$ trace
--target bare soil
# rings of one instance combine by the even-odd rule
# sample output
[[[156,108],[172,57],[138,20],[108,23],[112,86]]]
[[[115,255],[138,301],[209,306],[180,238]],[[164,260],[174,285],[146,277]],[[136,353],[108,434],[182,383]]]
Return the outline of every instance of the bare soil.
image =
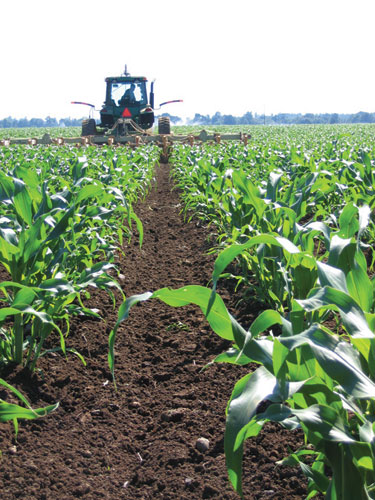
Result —
[[[119,329],[116,344],[116,371],[118,390],[114,390],[107,364],[108,334],[117,319],[109,296],[93,291],[88,305],[99,308],[105,321],[74,319],[66,344],[82,352],[87,362],[86,368],[73,354],[66,358],[56,355],[42,358],[34,375],[10,368],[2,376],[26,395],[35,408],[60,401],[59,410],[45,418],[33,421],[21,421],[19,435],[15,442],[12,423],[0,424],[0,490],[2,500],[24,499],[31,500],[112,499],[237,499],[227,479],[223,444],[226,405],[236,380],[250,369],[216,364],[201,372],[202,367],[229,346],[212,332],[200,311],[192,306],[174,309],[154,300],[133,308],[129,318]],[[135,209],[145,227],[144,245],[140,249],[136,238],[124,247],[124,256],[119,256],[120,281],[127,296],[167,286],[177,288],[187,284],[207,285],[212,272],[214,257],[208,254],[210,230],[195,221],[187,222],[183,217],[178,193],[170,182],[168,164],[157,167],[155,187]],[[258,438],[247,442],[244,465],[244,493],[246,499],[300,499],[306,495],[306,481],[298,469],[277,466],[276,462],[304,443],[302,433],[285,431],[276,425],[267,425]],[[255,300],[239,310],[227,284],[222,284],[219,291],[233,314],[246,325],[258,314],[259,308]],[[208,438],[209,449],[202,453],[196,447],[197,438]]]

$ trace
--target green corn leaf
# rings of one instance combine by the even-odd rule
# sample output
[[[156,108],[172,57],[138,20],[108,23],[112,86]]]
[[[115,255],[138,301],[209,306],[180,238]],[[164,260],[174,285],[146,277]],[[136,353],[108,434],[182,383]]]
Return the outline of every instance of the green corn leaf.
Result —
[[[346,275],[351,268],[353,263],[354,257],[356,250],[356,244],[352,242],[351,238],[344,239],[339,237],[338,235],[334,235],[331,240],[328,262],[329,265],[341,269]]]
[[[256,421],[251,420],[255,417],[258,405],[263,401],[283,401],[289,398],[303,386],[304,382],[280,384],[278,380],[264,367],[260,367],[254,372],[242,378],[236,384],[227,407],[227,417],[224,443],[228,474],[234,489],[242,495],[242,458],[244,441],[249,438],[258,434],[263,424],[262,420],[284,421],[291,428],[296,428],[296,423],[290,418],[292,415],[290,409],[284,405],[276,404],[271,405],[266,412],[256,416]]]
[[[235,244],[228,247],[220,253],[215,262],[213,274],[213,289],[215,289],[218,280],[221,274],[229,264],[231,262],[244,251],[252,247],[252,246],[265,244],[274,245],[283,249],[292,254],[301,252],[292,242],[285,238],[281,237],[276,237],[270,234],[262,234],[251,238],[247,243],[239,245]]]
[[[325,474],[320,471],[315,469],[306,464],[298,457],[302,455],[299,451],[299,453],[294,453],[288,456],[288,457],[277,463],[281,465],[298,466],[300,467],[303,473],[309,480],[313,482],[313,485],[309,486],[309,491],[311,491],[314,485],[317,489],[316,493],[319,491],[325,493],[328,488],[329,484],[329,480]],[[310,450],[303,450],[305,455],[311,455],[315,453]],[[313,493],[310,497],[310,495],[306,498],[313,498]]]
[[[243,446],[244,440],[239,442],[237,438],[240,431],[250,422],[256,411],[258,404],[272,394],[276,384],[276,378],[263,367],[259,367],[255,372],[244,377],[237,382],[232,393],[227,409],[227,416],[224,443],[227,467],[229,478],[235,490],[242,496],[242,466]],[[258,433],[260,428],[258,425]]]
[[[229,340],[233,340],[232,324],[230,316],[220,296],[215,293],[213,302],[208,313],[208,306],[211,296],[211,290],[205,287],[195,285],[191,285],[176,290],[172,290],[168,288],[161,289],[153,293],[152,298],[157,298],[174,307],[180,307],[192,303],[200,307],[203,313],[206,317],[212,329],[221,337]]]
[[[43,248],[42,243],[41,230],[43,223],[42,218],[38,218],[24,233],[24,238],[23,261],[26,263],[36,254]]]
[[[240,354],[241,356],[244,355],[249,358],[253,361],[259,363],[263,365],[271,372],[273,371],[273,352],[274,344],[271,340],[263,339],[251,339],[244,344]]]
[[[271,200],[271,201],[276,202],[277,198],[278,186],[280,182],[283,175],[282,173],[270,172],[267,184],[267,190],[266,197]]]
[[[372,284],[367,274],[360,265],[355,262],[353,266],[349,272],[346,277],[346,281],[348,289],[350,295],[358,304],[364,312],[370,312],[373,308],[374,302],[373,297],[373,293]]]
[[[67,210],[61,219],[55,226],[46,239],[44,243],[46,243],[60,237],[64,234],[69,224],[69,219],[73,216],[75,209],[75,207],[71,207],[71,208]]]
[[[136,214],[132,211],[130,215],[131,219],[135,221],[137,229],[139,236],[139,245],[141,248],[143,241],[143,225],[141,221]]]
[[[77,204],[82,202],[93,197],[100,197],[101,193],[103,193],[104,189],[103,188],[100,184],[88,184],[79,190],[78,194],[75,200]]]
[[[24,182],[18,179],[14,179],[15,187],[15,192],[13,200],[14,204],[18,217],[20,217],[23,223],[25,223],[29,226],[33,225],[32,224],[32,202]]]
[[[14,184],[11,177],[10,177],[6,175],[2,172],[0,172],[0,201],[6,201],[10,200],[13,196],[14,192]]]
[[[309,230],[313,230],[321,232],[323,234],[326,248],[329,249],[330,247],[330,230],[329,226],[322,222],[315,221],[315,222],[310,223],[305,226],[305,229]]]
[[[341,213],[339,219],[340,229],[339,236],[342,238],[352,238],[359,229],[359,224],[356,216],[358,212],[358,208],[352,203],[348,203],[344,208]]]
[[[116,384],[114,372],[114,365],[115,361],[114,348],[116,337],[116,335],[119,325],[128,318],[130,309],[139,302],[146,301],[152,297],[152,292],[145,292],[147,293],[132,296],[122,303],[119,309],[118,314],[118,318],[116,323],[114,327],[111,331],[109,335],[108,342],[109,346],[108,357],[108,364],[116,388]]]
[[[223,353],[222,353],[215,357],[213,361],[208,364],[210,365],[213,363],[226,363],[240,365],[242,366],[251,363],[252,360],[243,354],[237,349],[231,348]]]
[[[66,294],[70,294],[75,292],[74,288],[71,283],[64,279],[58,278],[51,278],[53,279],[44,280],[39,286],[40,290],[55,294],[59,294],[61,293]]]
[[[251,333],[252,339],[258,336],[265,331],[271,327],[277,324],[282,325],[282,319],[280,315],[277,311],[273,310],[266,310],[259,314],[255,320],[254,320],[249,329]]]
[[[354,498],[360,500],[368,500],[369,497],[366,491],[365,483],[362,478],[359,471],[354,463],[351,453],[346,453],[345,448],[333,442],[326,442],[324,450],[330,466],[333,476],[326,494],[326,499],[331,500],[351,500]]]
[[[357,241],[360,241],[360,239],[370,223],[371,210],[369,206],[368,205],[364,205],[364,206],[359,207],[358,211],[359,213],[359,229],[357,239]]]
[[[30,404],[24,396],[14,387],[9,384],[4,380],[0,378],[0,385],[4,387],[12,392],[24,403],[27,408],[24,408],[18,405],[14,404],[8,403],[0,399],[0,422],[5,422],[10,420],[14,421],[16,436],[18,431],[18,426],[17,419],[21,418],[28,419],[33,419],[47,415],[59,407],[59,403],[42,408],[36,409],[32,409]]]
[[[305,300],[296,300],[306,311],[314,311],[323,308],[339,309],[345,327],[350,335],[355,338],[365,338],[372,339],[374,338],[374,334],[369,327],[364,314],[362,310],[354,299],[347,294],[337,289],[327,286],[320,289],[313,290],[310,296]]]
[[[4,260],[8,261],[12,261],[12,256],[19,254],[18,241],[16,234],[13,230],[9,229],[0,229],[0,258],[4,263]]]
[[[0,401],[0,422],[5,422],[10,420],[19,419],[21,418],[31,420],[36,418],[45,416],[58,408],[59,403],[42,408],[34,409],[24,408],[12,403],[7,403],[1,400]]]
[[[16,308],[9,307],[5,307],[0,309],[0,321],[4,321],[7,317],[12,316],[18,315],[22,313],[22,310],[20,310]]]
[[[6,388],[12,392],[29,408],[31,408],[31,406],[27,399],[23,396],[21,392],[19,391],[14,387],[9,384],[4,380],[0,378],[0,385],[1,385]]]
[[[339,413],[335,409],[330,406],[322,405],[312,405],[307,408],[301,409],[293,409],[292,414],[296,416],[309,430],[317,434],[321,438],[325,440],[342,443],[356,443],[348,429],[346,429],[343,421]]]
[[[274,373],[276,377],[280,377],[280,375],[284,366],[284,364],[288,356],[289,352],[289,350],[281,343],[279,341],[276,337],[274,341],[272,357],[273,367],[273,373]]]
[[[353,460],[355,464],[359,469],[363,469],[366,471],[374,473],[374,457],[371,445],[368,443],[363,443],[358,442],[350,445],[350,450],[353,456]]]
[[[358,353],[349,343],[339,340],[320,329],[318,325],[314,325],[302,333],[291,337],[279,338],[280,342],[287,348],[293,350],[303,345],[307,344],[312,350],[318,362],[327,375],[340,384],[350,396],[362,399],[366,399],[375,397],[375,384],[362,370]]]
[[[322,287],[327,286],[340,290],[346,293],[348,293],[345,274],[342,270],[322,262],[317,262],[318,274],[319,280]]]
[[[12,307],[19,307],[22,303],[23,307],[25,305],[31,305],[36,295],[36,293],[33,289],[28,287],[24,287],[17,292],[14,299],[12,303]]]

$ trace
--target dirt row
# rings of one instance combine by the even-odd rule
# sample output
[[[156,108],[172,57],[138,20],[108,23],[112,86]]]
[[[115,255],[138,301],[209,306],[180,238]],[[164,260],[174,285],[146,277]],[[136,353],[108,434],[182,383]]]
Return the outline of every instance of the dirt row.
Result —
[[[93,291],[88,305],[100,309],[104,321],[74,319],[67,342],[69,347],[75,347],[86,358],[86,367],[75,357],[47,356],[41,360],[34,376],[19,370],[9,369],[1,375],[25,393],[35,407],[59,401],[60,405],[55,413],[43,419],[21,422],[17,442],[10,423],[0,425],[0,490],[2,499],[52,500],[93,499],[238,499],[227,479],[223,443],[226,405],[234,384],[249,368],[215,365],[202,372],[202,366],[229,346],[212,332],[200,311],[192,306],[174,309],[153,300],[133,308],[130,317],[119,329],[116,344],[116,372],[118,389],[116,393],[107,367],[108,335],[116,320],[116,312],[108,295]],[[135,209],[144,224],[144,244],[140,250],[136,238],[124,247],[124,255],[117,257],[121,284],[127,296],[167,286],[175,288],[188,284],[208,285],[215,258],[207,253],[210,247],[210,230],[193,221],[188,223],[183,218],[178,192],[170,181],[168,164],[157,167],[155,187]],[[268,425],[258,438],[249,441],[246,447],[244,470],[245,499],[300,499],[306,494],[306,482],[299,470],[276,466],[276,462],[288,454],[288,447],[294,449],[303,444],[301,432],[284,432],[278,426]],[[246,323],[256,316],[258,308],[255,302],[247,304],[245,311],[236,308],[236,300],[223,284],[219,291],[233,313]],[[204,438],[205,449],[197,449],[199,438]]]

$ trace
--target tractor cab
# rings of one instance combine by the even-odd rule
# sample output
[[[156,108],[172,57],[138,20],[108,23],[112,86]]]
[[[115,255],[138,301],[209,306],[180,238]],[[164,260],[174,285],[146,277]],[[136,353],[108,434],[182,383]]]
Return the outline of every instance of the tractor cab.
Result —
[[[135,122],[138,126],[144,130],[151,128],[154,122],[153,98],[152,83],[151,87],[150,99],[148,100],[146,84],[148,80],[144,77],[135,77],[128,75],[117,77],[110,77],[106,78],[106,96],[104,104],[100,112],[101,120],[100,125],[108,129],[113,127],[118,119],[124,118]]]

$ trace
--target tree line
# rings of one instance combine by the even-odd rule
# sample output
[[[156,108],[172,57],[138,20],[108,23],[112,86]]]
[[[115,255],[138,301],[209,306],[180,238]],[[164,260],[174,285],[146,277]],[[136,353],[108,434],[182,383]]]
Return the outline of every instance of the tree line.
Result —
[[[188,120],[188,124],[201,125],[280,125],[303,124],[328,124],[351,123],[375,123],[375,113],[370,113],[362,111],[354,114],[346,114],[332,113],[316,114],[310,113],[302,114],[284,113],[267,115],[248,112],[239,117],[231,115],[222,114],[218,112],[211,116],[207,115],[196,114],[192,119]],[[174,119],[179,117],[171,117],[171,121],[176,123]]]
[[[174,116],[164,112],[162,116],[169,116],[172,124],[178,125],[184,122],[190,125],[281,125],[304,124],[328,124],[351,123],[375,123],[375,113],[361,111],[354,114],[347,114],[331,113],[317,114],[309,113],[303,114],[283,113],[267,115],[248,112],[241,116],[235,116],[218,112],[211,116],[197,113],[191,118],[184,120],[178,116]],[[81,126],[82,119],[68,118],[58,119],[48,116],[44,119],[40,118],[33,118],[29,119],[25,118],[18,119],[10,117],[0,119],[0,128],[46,127],[58,127]]]
[[[55,118],[48,116],[44,119],[40,118],[33,118],[29,119],[25,118],[17,119],[9,116],[0,120],[0,128],[8,128],[41,127],[60,127],[77,126],[81,126],[82,119],[63,118],[58,120]]]

